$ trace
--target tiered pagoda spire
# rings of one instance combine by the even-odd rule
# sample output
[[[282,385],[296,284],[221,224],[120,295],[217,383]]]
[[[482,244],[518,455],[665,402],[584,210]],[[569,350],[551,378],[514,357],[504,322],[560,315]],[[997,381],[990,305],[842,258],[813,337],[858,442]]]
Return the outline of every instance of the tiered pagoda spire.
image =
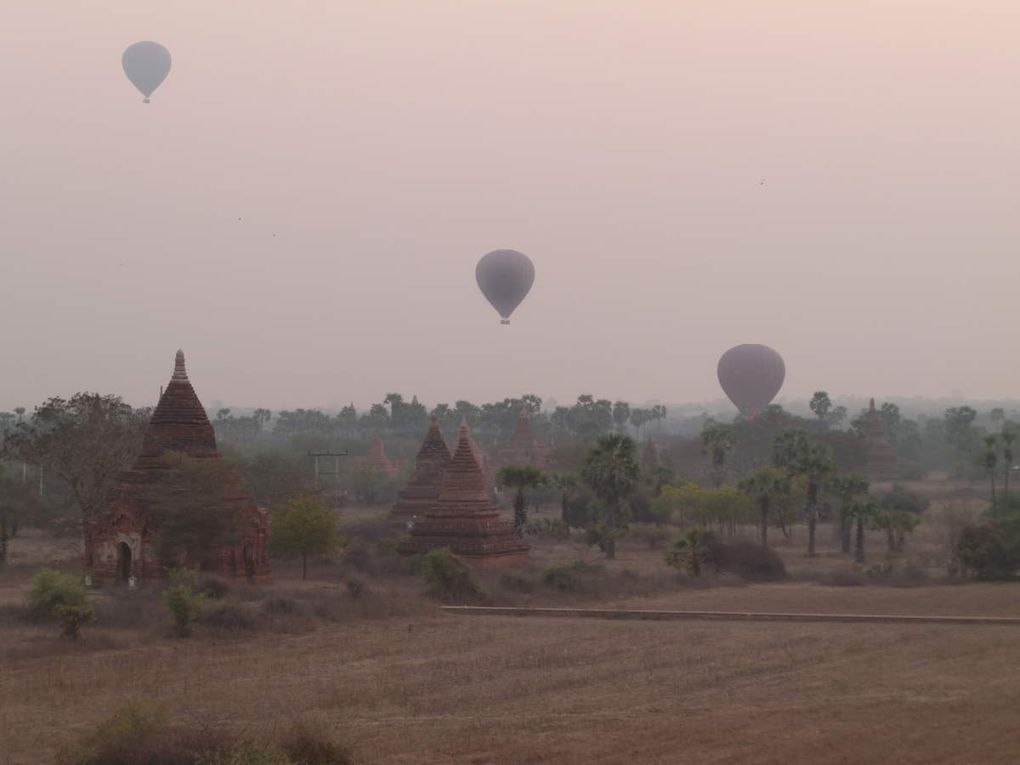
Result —
[[[433,417],[428,431],[416,457],[415,468],[407,485],[398,495],[398,499],[392,509],[391,516],[392,520],[407,521],[417,516],[423,516],[439,496],[444,472],[451,459],[451,455],[440,430],[437,417]]]
[[[371,444],[370,455],[364,459],[362,464],[366,467],[379,471],[391,478],[395,477],[399,471],[397,466],[386,454],[384,444],[380,435],[376,434],[373,439]]]
[[[516,535],[512,525],[499,517],[499,510],[487,493],[484,477],[473,452],[470,435],[466,424],[462,424],[459,431],[457,448],[444,473],[437,498],[425,513],[425,517],[416,521],[410,531],[410,537],[400,545],[399,551],[406,556],[439,548],[447,548],[473,565],[480,567],[496,567],[521,563],[527,560],[529,544]]]
[[[529,407],[524,406],[521,410],[513,435],[496,453],[496,463],[501,466],[512,465],[530,465],[541,468],[545,467],[547,463],[548,448],[540,444],[534,434],[531,423]]]

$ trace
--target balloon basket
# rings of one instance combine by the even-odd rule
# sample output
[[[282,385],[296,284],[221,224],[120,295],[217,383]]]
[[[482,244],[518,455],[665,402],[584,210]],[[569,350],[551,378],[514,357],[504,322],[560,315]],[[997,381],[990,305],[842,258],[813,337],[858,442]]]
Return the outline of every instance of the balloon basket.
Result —
[[[500,325],[508,325],[510,324],[510,320],[508,319],[502,319],[500,323],[502,324]]]
[[[150,103],[150,99],[148,98],[144,98],[143,101],[144,104],[148,104]]]

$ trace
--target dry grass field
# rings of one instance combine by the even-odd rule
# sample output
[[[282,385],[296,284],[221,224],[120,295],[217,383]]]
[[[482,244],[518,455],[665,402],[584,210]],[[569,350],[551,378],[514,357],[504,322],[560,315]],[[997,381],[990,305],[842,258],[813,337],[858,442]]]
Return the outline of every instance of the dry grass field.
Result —
[[[177,719],[243,731],[283,727],[298,717],[332,731],[365,763],[1009,763],[1020,762],[1020,627],[875,624],[660,622],[452,616],[420,596],[415,578],[371,585],[378,606],[358,609],[335,569],[324,569],[306,586],[282,574],[263,596],[302,593],[339,604],[336,618],[311,622],[298,629],[239,631],[203,629],[190,640],[172,639],[164,628],[141,623],[95,624],[78,645],[59,639],[53,626],[9,618],[0,625],[0,764],[52,762],[58,750],[122,705],[135,699],[159,700]],[[605,593],[600,605],[637,608],[1020,616],[1020,586],[966,583],[911,586],[826,586],[797,577],[783,584],[691,586],[676,579],[644,595]],[[20,561],[0,579],[0,606],[18,602],[33,568],[33,555],[58,556],[54,547],[31,537],[21,543]],[[610,572],[661,570],[662,552],[629,543]],[[540,545],[537,565],[578,555],[569,545]],[[847,563],[828,547],[813,565],[837,570]],[[793,569],[804,565],[799,541],[782,551]]]

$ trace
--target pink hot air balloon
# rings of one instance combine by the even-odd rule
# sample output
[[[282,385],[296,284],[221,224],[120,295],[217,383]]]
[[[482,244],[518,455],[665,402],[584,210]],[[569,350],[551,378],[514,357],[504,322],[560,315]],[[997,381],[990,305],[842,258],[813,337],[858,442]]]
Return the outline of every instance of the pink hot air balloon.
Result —
[[[779,353],[765,345],[755,344],[745,344],[732,347],[724,353],[718,363],[717,374],[721,386],[728,397],[742,413],[753,417],[761,412],[773,399],[782,387],[785,377],[785,364]]]

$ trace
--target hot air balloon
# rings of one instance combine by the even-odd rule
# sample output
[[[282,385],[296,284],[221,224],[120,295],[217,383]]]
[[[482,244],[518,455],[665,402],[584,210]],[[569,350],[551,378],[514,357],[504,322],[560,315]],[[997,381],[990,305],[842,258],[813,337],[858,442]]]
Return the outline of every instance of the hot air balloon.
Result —
[[[165,79],[171,69],[171,55],[167,48],[157,43],[149,41],[142,41],[129,46],[122,55],[122,66],[128,78],[145,97],[143,103],[150,103],[149,97]]]
[[[527,256],[515,250],[504,249],[489,252],[480,259],[476,267],[476,279],[480,290],[501,316],[501,324],[509,324],[509,317],[528,294],[534,282],[535,270],[533,263]]]
[[[720,384],[726,394],[741,412],[753,417],[760,413],[772,400],[780,390],[785,378],[785,365],[781,356],[773,349],[761,344],[746,344],[733,347],[724,353],[718,363],[717,373]]]

